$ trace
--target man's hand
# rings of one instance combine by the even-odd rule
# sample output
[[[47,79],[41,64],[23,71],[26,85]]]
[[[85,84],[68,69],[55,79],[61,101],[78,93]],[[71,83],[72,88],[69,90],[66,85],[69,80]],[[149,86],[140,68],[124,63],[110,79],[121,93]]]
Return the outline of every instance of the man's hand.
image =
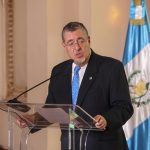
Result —
[[[48,121],[38,113],[37,112],[33,114],[26,114],[21,117],[18,117],[16,121],[17,125],[21,128],[23,128],[34,125],[34,128],[36,126],[38,128],[44,128],[50,125],[51,123]]]
[[[107,125],[107,121],[106,120],[103,116],[99,115],[97,115],[94,117],[95,121],[95,126],[100,129],[105,130]]]
[[[23,118],[19,117],[17,118],[16,122],[19,127],[22,128],[28,127],[28,123],[27,122],[30,121],[28,122],[33,122],[34,120],[34,115],[24,115]],[[25,119],[24,120],[24,118],[25,118]],[[27,120],[27,121],[26,121],[26,120]]]

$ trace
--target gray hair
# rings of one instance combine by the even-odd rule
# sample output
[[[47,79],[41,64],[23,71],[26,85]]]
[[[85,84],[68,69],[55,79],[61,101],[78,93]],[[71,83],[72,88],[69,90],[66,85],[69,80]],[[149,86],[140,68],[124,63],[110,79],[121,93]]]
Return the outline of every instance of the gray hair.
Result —
[[[78,30],[76,29],[80,29],[83,30],[86,34],[88,37],[88,32],[86,28],[82,23],[78,22],[70,22],[64,26],[62,32],[62,40],[64,43],[64,34],[67,30],[68,31],[72,32]]]

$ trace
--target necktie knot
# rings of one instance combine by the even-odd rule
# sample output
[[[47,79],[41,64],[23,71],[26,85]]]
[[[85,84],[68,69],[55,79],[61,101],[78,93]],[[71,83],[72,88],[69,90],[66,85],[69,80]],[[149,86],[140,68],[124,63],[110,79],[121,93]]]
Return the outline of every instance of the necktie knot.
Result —
[[[79,66],[75,66],[74,70],[74,74],[78,74],[80,69],[82,68]]]

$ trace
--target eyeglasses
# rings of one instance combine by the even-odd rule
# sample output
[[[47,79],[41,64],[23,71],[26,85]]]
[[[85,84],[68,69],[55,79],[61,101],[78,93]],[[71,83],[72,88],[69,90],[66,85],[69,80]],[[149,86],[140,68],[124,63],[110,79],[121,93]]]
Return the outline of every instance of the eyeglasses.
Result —
[[[77,39],[76,41],[72,40],[68,41],[65,45],[71,47],[75,47],[76,43],[77,44],[80,46],[81,46],[88,40],[81,38]]]

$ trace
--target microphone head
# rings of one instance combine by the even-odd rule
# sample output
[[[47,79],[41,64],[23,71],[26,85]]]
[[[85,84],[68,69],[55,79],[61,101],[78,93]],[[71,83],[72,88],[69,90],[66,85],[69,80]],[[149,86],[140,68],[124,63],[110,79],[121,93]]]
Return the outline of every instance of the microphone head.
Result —
[[[23,112],[28,112],[30,109],[30,107],[21,102],[16,99],[18,98],[14,98],[14,99],[9,100],[7,103],[8,106],[16,110]],[[19,104],[20,104],[20,105],[19,106]]]

